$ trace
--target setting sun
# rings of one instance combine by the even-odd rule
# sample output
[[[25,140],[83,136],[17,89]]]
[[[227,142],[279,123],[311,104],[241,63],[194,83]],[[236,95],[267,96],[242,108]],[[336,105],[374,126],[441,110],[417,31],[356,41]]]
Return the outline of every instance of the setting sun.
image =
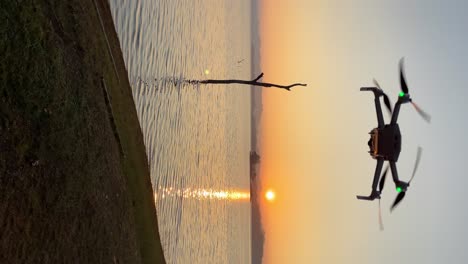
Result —
[[[273,201],[275,199],[275,195],[274,191],[270,190],[268,190],[265,195],[265,198],[269,201]]]

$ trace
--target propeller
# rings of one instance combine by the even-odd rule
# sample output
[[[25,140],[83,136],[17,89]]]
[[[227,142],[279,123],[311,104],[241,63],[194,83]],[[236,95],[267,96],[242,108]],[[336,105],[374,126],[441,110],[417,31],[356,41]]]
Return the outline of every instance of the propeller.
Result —
[[[399,63],[400,73],[400,84],[402,92],[401,94],[400,92],[400,97],[404,97],[407,93],[409,96],[409,91],[406,80],[404,66],[404,58],[405,57],[401,58]],[[424,111],[415,103],[410,99],[410,101],[413,106],[417,112],[426,122],[430,123],[431,119],[431,117],[428,113]]]
[[[389,167],[387,166],[379,183],[379,192],[382,193],[385,183],[386,177],[388,170]],[[381,208],[381,202],[379,198],[379,220],[380,230],[383,231],[384,229],[383,221],[382,217]]]
[[[373,80],[373,81],[375,85],[378,89],[382,91],[384,102],[385,105],[390,114],[392,114],[392,109],[391,104],[389,98],[385,93],[384,91],[383,93],[383,89],[380,86],[378,82],[374,79]]]
[[[391,207],[391,211],[393,211],[396,206],[400,203],[405,196],[406,192],[405,191],[401,191],[397,196],[394,202]]]
[[[409,181],[408,182],[408,187],[414,178],[416,172],[419,165],[422,153],[422,148],[420,147],[418,147],[416,159],[415,164],[412,175]],[[395,199],[395,200],[391,207],[391,211],[393,211],[396,206],[402,201],[405,196],[406,192],[406,190],[402,191],[400,187],[397,187],[397,190],[400,190],[399,193]]]
[[[409,185],[413,179],[415,175],[417,169],[421,158],[422,152],[422,147],[418,146],[417,154],[415,164],[413,171],[412,176],[409,181],[408,184]]]
[[[403,56],[400,60],[399,64],[400,72],[400,81],[401,89],[403,93],[408,94],[409,92],[406,82],[404,67],[404,58]]]
[[[420,116],[428,123],[430,123],[431,119],[431,116],[426,112],[421,109],[416,103],[412,102],[411,103]]]
[[[387,166],[379,183],[379,189],[380,193],[382,193],[385,183],[385,181],[388,170],[389,167]]]
[[[383,219],[382,221],[381,206],[381,202],[379,198],[379,222],[380,230],[382,231],[384,230]]]

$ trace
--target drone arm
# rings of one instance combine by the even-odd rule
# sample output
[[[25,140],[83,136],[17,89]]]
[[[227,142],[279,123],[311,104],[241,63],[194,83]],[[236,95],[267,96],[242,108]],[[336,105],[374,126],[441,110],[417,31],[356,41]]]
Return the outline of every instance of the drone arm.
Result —
[[[383,128],[385,125],[381,108],[380,99],[379,101],[379,96],[375,95],[375,103],[376,111],[377,115],[378,125],[379,128]]]
[[[379,97],[383,94],[382,93],[378,88],[374,87],[362,87],[361,86],[360,91],[372,91],[375,97],[375,99],[374,99],[377,117],[378,124],[378,128],[383,128],[385,125],[381,107],[380,101]]]
[[[371,195],[367,196],[357,196],[357,199],[364,200],[373,200],[377,198],[380,198],[380,194],[378,190],[377,191],[377,186],[379,182],[380,176],[384,161],[382,158],[378,158],[374,175],[374,177],[372,185],[372,191]]]
[[[391,124],[396,124],[398,119],[400,108],[400,107],[402,103],[399,101],[398,100],[394,107],[393,114],[392,112]],[[392,169],[392,176],[393,174],[393,167]]]
[[[384,161],[382,158],[378,158],[377,161],[376,167],[373,180],[372,187],[372,192],[376,192],[377,190],[377,185],[378,185]]]
[[[390,168],[392,173],[392,177],[394,182],[396,186],[402,188],[404,192],[405,191],[406,191],[407,186],[409,186],[410,185],[406,182],[400,181],[399,177],[398,176],[397,167],[396,169],[396,164],[394,161],[390,161]]]
[[[406,103],[411,102],[411,99],[410,99],[408,94],[407,94],[402,97],[399,97],[397,102],[396,103],[394,107],[393,114],[392,112],[391,124],[396,124],[398,119],[400,109],[401,105],[402,104]]]
[[[392,175],[393,180],[395,183],[396,184],[400,181],[398,175],[397,169],[396,167],[396,163],[394,161],[390,161],[390,167]]]

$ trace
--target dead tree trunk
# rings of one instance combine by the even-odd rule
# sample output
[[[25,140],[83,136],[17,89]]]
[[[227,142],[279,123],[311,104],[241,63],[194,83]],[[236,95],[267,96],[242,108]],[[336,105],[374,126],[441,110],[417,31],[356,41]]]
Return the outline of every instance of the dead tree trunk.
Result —
[[[243,84],[255,86],[268,87],[272,87],[284,89],[290,91],[291,88],[297,86],[307,86],[307,84],[297,83],[296,83],[289,85],[281,85],[269,83],[259,82],[257,81],[264,76],[262,72],[258,77],[250,81],[242,80],[231,79],[221,80],[211,79],[196,81],[198,80],[191,80],[187,81],[190,83],[207,84]]]

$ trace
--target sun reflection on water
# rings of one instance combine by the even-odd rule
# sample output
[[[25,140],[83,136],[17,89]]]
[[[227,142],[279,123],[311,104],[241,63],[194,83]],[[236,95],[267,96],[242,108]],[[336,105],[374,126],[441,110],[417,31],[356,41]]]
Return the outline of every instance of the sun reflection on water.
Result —
[[[171,187],[159,187],[157,191],[154,194],[155,203],[156,202],[161,199],[170,198],[168,197],[177,198],[187,198],[201,200],[220,200],[243,201],[250,201],[250,193],[242,190],[217,190],[209,188],[196,188],[194,189],[190,188],[178,189]]]

